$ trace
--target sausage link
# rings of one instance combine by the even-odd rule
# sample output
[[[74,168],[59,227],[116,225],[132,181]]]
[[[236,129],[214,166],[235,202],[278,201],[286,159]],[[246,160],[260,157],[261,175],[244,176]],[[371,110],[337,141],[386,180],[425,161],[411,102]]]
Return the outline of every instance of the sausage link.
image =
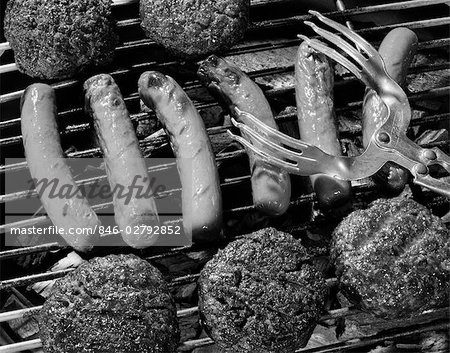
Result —
[[[159,224],[159,220],[155,202],[152,192],[137,196],[138,190],[151,190],[146,164],[140,151],[137,138],[124,101],[118,86],[110,75],[102,74],[88,79],[84,85],[86,105],[86,109],[92,117],[99,144],[103,152],[106,169],[113,196],[113,200],[116,224],[122,231],[122,237],[126,243],[135,248],[144,248],[154,244],[158,237],[146,232],[135,232],[134,230],[141,226],[153,226]],[[124,192],[133,192],[124,198]]]
[[[237,67],[223,59],[213,55],[201,63],[198,73],[199,78],[212,94],[217,97],[220,102],[233,113],[235,107],[253,115],[266,124],[273,128],[278,129],[272,111],[268,102],[259,86]],[[250,152],[248,152],[251,172],[251,180],[253,200],[254,205],[259,209],[270,215],[276,216],[285,213],[289,206],[291,193],[291,186],[289,174],[285,171],[268,163],[259,157]],[[236,120],[241,118],[235,115]]]
[[[60,234],[70,246],[80,251],[87,251],[91,249],[98,238],[96,230],[100,223],[95,213],[79,189],[74,180],[71,171],[64,158],[64,154],[60,142],[60,138],[56,121],[56,114],[55,93],[53,88],[45,84],[33,84],[26,89],[22,96],[21,103],[21,125],[25,154],[31,176],[35,179],[36,190],[45,209],[50,219],[56,227],[63,230]],[[66,194],[62,189],[75,190],[70,198],[51,196]],[[83,234],[72,235],[68,234],[83,227]],[[49,182],[55,180],[54,187],[43,187]]]
[[[342,151],[338,138],[334,108],[333,96],[334,72],[326,56],[316,51],[303,42],[299,47],[295,64],[295,87],[299,130],[301,139],[318,147],[327,153],[333,155],[341,155]],[[347,208],[351,201],[351,184],[347,181],[340,180],[326,175],[312,175],[310,179],[317,196],[320,208],[326,209]]]
[[[387,72],[398,84],[404,85],[406,78],[407,71],[416,52],[418,39],[414,32],[406,28],[396,28],[388,33],[380,45],[379,52],[384,61]],[[363,143],[365,147],[369,144],[373,134],[383,123],[387,115],[387,108],[374,90],[367,89],[364,99],[362,120],[363,132]],[[403,190],[409,179],[409,172],[395,163],[390,162],[385,164],[375,176],[375,180],[386,186],[392,191],[399,193]]]
[[[139,94],[145,105],[154,110],[169,136],[177,162],[182,188],[182,201],[183,223],[186,234],[191,235],[195,242],[214,242],[222,236],[222,201],[219,178],[214,156],[209,138],[202,119],[192,102],[180,86],[170,77],[157,72],[144,72],[139,79]]]

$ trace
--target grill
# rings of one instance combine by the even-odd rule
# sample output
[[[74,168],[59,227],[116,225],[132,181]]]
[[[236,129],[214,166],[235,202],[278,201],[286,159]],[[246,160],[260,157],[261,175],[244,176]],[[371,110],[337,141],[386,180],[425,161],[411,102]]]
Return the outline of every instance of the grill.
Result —
[[[259,227],[271,225],[305,239],[310,232],[329,232],[330,222],[318,217],[312,222],[308,212],[316,201],[314,193],[306,187],[301,187],[303,178],[293,178],[293,196],[288,213],[279,219],[259,219],[251,201],[249,169],[244,167],[235,172],[229,165],[245,165],[246,154],[242,149],[234,150],[228,148],[231,142],[226,133],[229,123],[221,124],[224,114],[218,104],[199,83],[195,76],[196,64],[177,61],[145,36],[139,26],[138,0],[115,0],[113,11],[117,19],[121,41],[116,50],[116,58],[112,66],[106,69],[115,79],[122,91],[134,123],[139,124],[153,117],[151,113],[141,111],[137,91],[137,78],[145,70],[157,70],[172,76],[183,86],[205,119],[218,163],[224,200],[225,231],[228,240]],[[409,79],[416,77],[447,76],[447,81],[437,80],[419,89],[412,89],[408,95],[414,112],[410,130],[415,133],[439,129],[448,124],[449,69],[448,54],[450,17],[441,15],[449,13],[448,1],[426,0],[380,3],[372,0],[368,6],[344,9],[341,1],[325,5],[315,4],[309,7],[323,11],[329,18],[351,21],[356,30],[376,46],[390,29],[401,26],[415,30],[420,39],[419,53],[429,61],[419,62],[409,69]],[[291,128],[297,113],[285,107],[295,106],[293,79],[293,56],[299,43],[296,33],[312,34],[302,22],[310,17],[302,2],[291,0],[253,0],[251,4],[251,26],[244,40],[224,55],[238,64],[259,83],[277,114],[276,119],[281,129],[293,135],[297,132]],[[20,258],[45,254],[55,263],[70,251],[54,243],[34,246],[3,249],[0,253],[2,264],[2,276],[0,286],[3,308],[7,298],[14,297],[18,304],[12,309],[4,308],[0,314],[1,352],[17,352],[38,349],[42,345],[36,335],[23,338],[11,329],[10,323],[17,319],[34,317],[43,300],[26,286],[59,278],[73,270],[69,267],[47,272],[42,266],[31,267],[25,271],[5,270]],[[27,172],[27,164],[22,162],[5,164],[5,157],[24,157],[20,127],[19,99],[23,91],[34,80],[17,72],[12,53],[3,37],[0,50],[5,50],[1,58],[0,125],[1,175]],[[394,342],[401,351],[418,351],[418,345],[408,343],[410,338],[435,330],[448,330],[448,308],[440,308],[407,321],[386,323],[369,322],[375,329],[370,333],[331,343],[311,345],[298,351],[313,352],[366,351],[381,343]],[[69,157],[91,157],[102,156],[95,144],[89,119],[83,112],[82,84],[88,76],[81,76],[73,79],[51,83],[57,91],[58,117],[63,146]],[[195,246],[178,248],[153,248],[134,252],[158,266],[167,266],[165,273],[173,290],[195,283],[202,266],[218,248]],[[364,89],[354,78],[339,69],[335,89],[335,96],[341,141],[349,154],[354,153],[361,131],[357,121]],[[379,196],[380,190],[370,179],[352,183],[355,208],[361,208]],[[140,146],[145,156],[171,156],[166,135],[153,138],[140,138]],[[323,326],[339,326],[345,318],[364,315],[355,308],[349,307],[332,308],[320,319]],[[425,190],[420,190],[420,201],[440,216],[447,211],[447,199]],[[213,344],[205,335],[182,333],[181,352]],[[194,299],[189,306],[181,305],[178,314],[181,329],[198,322],[198,312]],[[36,197],[36,192],[22,189],[0,196],[2,211],[7,203],[29,202],[28,197]],[[28,227],[50,223],[46,216],[24,217],[15,222],[1,225],[0,229],[7,232],[11,227]],[[448,151],[448,136],[438,139],[423,139],[427,146],[438,146]],[[94,255],[133,250],[109,248],[98,250]],[[94,210],[112,209],[110,203],[94,205]],[[247,223],[235,227],[236,219],[249,219]],[[335,278],[328,278],[327,283],[334,289],[336,282]],[[82,184],[94,181],[87,179],[77,181]],[[168,190],[175,194],[180,190]]]

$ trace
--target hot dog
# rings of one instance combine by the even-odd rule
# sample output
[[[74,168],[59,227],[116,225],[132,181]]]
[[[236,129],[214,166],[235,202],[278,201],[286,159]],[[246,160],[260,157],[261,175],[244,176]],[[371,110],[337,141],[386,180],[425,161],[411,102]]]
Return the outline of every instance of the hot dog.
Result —
[[[268,102],[259,86],[237,67],[219,57],[213,55],[201,63],[198,73],[199,78],[212,94],[218,98],[220,102],[234,114],[234,107],[251,114],[273,128],[278,128],[273,116],[272,111]],[[283,214],[289,207],[291,191],[290,175],[285,171],[266,162],[252,153],[248,153],[250,163],[253,200],[255,206],[266,213],[274,216]],[[235,116],[236,120],[240,120],[240,116]]]
[[[405,84],[407,70],[416,52],[418,39],[414,32],[406,28],[396,28],[388,33],[382,42],[379,48],[379,52],[384,61],[387,72],[395,81],[401,85]],[[378,96],[375,91],[367,88],[364,100],[363,107],[362,123],[363,129],[363,143],[366,148],[375,130],[381,126],[387,116],[387,108]],[[409,178],[409,174],[407,170],[391,162],[386,164],[376,175],[375,179],[385,185],[391,190],[398,193],[403,190]]]
[[[57,228],[61,228],[60,234],[70,246],[80,251],[87,251],[91,249],[98,237],[97,228],[100,224],[97,216],[77,186],[70,170],[64,158],[64,154],[60,142],[60,138],[56,121],[56,114],[55,93],[53,88],[45,84],[33,84],[26,89],[22,96],[21,103],[21,127],[26,158],[31,175],[35,179],[36,190],[45,209],[50,219]],[[51,197],[51,193],[56,196],[66,194],[63,189],[76,191],[69,197]],[[47,182],[56,181],[51,187],[43,187]],[[79,229],[83,229],[82,234],[70,234]]]
[[[335,118],[333,96],[334,72],[326,56],[316,51],[303,42],[299,47],[295,64],[295,87],[299,130],[301,139],[318,147],[332,155],[341,155],[341,148],[338,137]],[[313,175],[310,179],[317,196],[320,207],[324,209],[334,209],[347,206],[351,199],[351,186],[349,182],[340,180],[324,175]]]
[[[170,77],[157,72],[144,72],[139,79],[139,93],[142,100],[148,107],[154,110],[169,136],[176,158],[182,186],[182,201],[183,223],[186,234],[191,235],[195,242],[213,242],[221,236],[222,226],[222,202],[219,178],[214,156],[208,135],[202,119],[192,102],[180,86]]]
[[[150,232],[140,230],[147,226],[159,225],[159,221],[155,201],[151,193],[137,196],[138,190],[151,190],[146,164],[141,154],[137,138],[120,90],[110,75],[102,74],[88,79],[84,85],[86,104],[86,109],[92,117],[99,144],[103,152],[108,179],[112,190],[117,192],[113,192],[113,200],[116,224],[122,232],[122,237],[126,243],[135,248],[143,248],[152,245],[158,239]],[[133,190],[131,196],[124,197],[119,194],[121,190]],[[135,189],[130,187],[134,180]]]

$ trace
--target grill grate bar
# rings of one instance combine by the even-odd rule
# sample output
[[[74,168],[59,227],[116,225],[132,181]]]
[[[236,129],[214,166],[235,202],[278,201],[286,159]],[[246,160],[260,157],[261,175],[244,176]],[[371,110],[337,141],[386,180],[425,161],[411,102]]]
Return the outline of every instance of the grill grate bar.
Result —
[[[40,339],[32,339],[34,340],[30,340],[16,343],[10,344],[4,346],[0,346],[0,353],[12,353],[26,351],[41,348],[42,346]]]
[[[356,9],[328,12],[324,13],[324,15],[331,18],[344,16],[368,14],[381,11],[390,11],[410,9],[420,7],[426,7],[449,2],[444,0],[413,0],[403,2],[363,7]],[[300,21],[308,20],[314,17],[308,14],[306,15],[294,16],[276,20],[263,21],[255,23],[252,23],[249,29],[250,31],[260,29],[270,29],[274,27],[279,27],[297,24]],[[140,18],[133,18],[116,22],[118,27],[127,27],[140,25],[141,21]]]
[[[247,74],[252,78],[255,78],[287,72],[293,71],[293,66],[290,66],[282,68],[274,68],[262,70],[256,70]],[[446,46],[450,45],[450,38],[446,38],[444,39],[434,40],[418,43],[418,49],[420,50]],[[411,68],[409,73],[415,73],[439,70],[448,67],[448,64],[435,64]],[[16,124],[20,124],[20,118],[16,118],[0,122],[0,128],[6,128],[15,126]],[[78,82],[74,80],[59,83],[51,86],[56,89],[71,87],[70,86]],[[82,108],[76,108],[58,113],[58,119],[60,119],[67,115],[77,113],[82,111]],[[147,118],[148,114],[145,113],[131,114],[131,120],[139,120]],[[201,88],[201,84],[195,81],[188,86],[183,88],[186,90]],[[128,73],[133,70],[122,70],[120,71],[116,71],[111,73],[113,76],[120,73]],[[133,100],[138,98],[138,94],[135,93],[125,98],[128,100]],[[149,68],[156,64],[152,62],[150,63],[141,64],[140,67]],[[20,91],[11,93],[19,95],[13,99],[21,97],[23,90]],[[294,40],[292,44],[298,44],[299,40]],[[340,80],[335,82],[340,85],[341,80]],[[159,64],[162,65],[168,65],[172,63]],[[218,105],[213,103],[211,106]]]
[[[0,352],[18,352],[30,349],[42,347],[40,339],[35,339],[5,346],[0,347]],[[357,314],[361,312],[353,307],[348,307],[344,308],[327,311],[327,314],[321,317],[320,321],[328,320],[331,318],[342,318]],[[11,320],[11,319],[23,317],[24,314],[31,314],[40,310],[42,306],[35,307],[19,310],[7,313],[10,318],[3,314],[0,314],[0,322]],[[204,338],[187,341],[181,344],[181,347],[191,349],[213,344],[214,342],[208,338]],[[198,313],[198,307],[194,307],[190,308],[184,309],[177,311],[177,318],[187,317]],[[349,340],[333,345],[329,345],[323,348],[332,349],[338,345],[346,345],[349,343],[355,343],[355,340]],[[328,350],[323,351],[316,348],[312,350],[308,349],[309,350],[301,349],[296,352],[328,352]],[[443,311],[448,309],[439,309],[435,311],[437,315],[442,314]],[[367,342],[364,342],[364,346],[373,344],[372,340],[368,340]],[[403,335],[410,335],[406,333],[400,333]],[[377,342],[382,340],[380,337]],[[356,345],[352,345],[351,347],[356,347]],[[442,327],[440,326],[434,325],[437,327]]]
[[[409,101],[411,102],[419,100],[440,97],[447,95],[450,90],[450,86],[446,86],[415,93],[409,96]],[[27,162],[20,162],[4,165],[0,165],[0,174],[15,172],[23,170],[27,168]],[[100,155],[101,152],[99,148],[94,148],[87,150],[68,153],[66,156],[70,158],[81,157],[85,158]],[[219,153],[216,157],[217,161],[227,160],[239,157],[245,154],[244,150],[226,153]],[[349,103],[346,107],[337,108],[335,112],[340,113],[362,107],[362,101]],[[153,141],[140,141],[140,147],[144,149],[148,148],[152,150],[156,148]],[[277,121],[286,121],[295,117],[295,113],[291,114],[286,114],[279,116]],[[434,116],[434,119],[445,119],[445,115],[443,115],[438,118]],[[161,138],[157,138],[159,143]]]
[[[43,251],[60,249],[61,245],[57,243],[50,243],[28,247],[24,247],[16,249],[0,252],[0,260],[8,259],[27,254],[38,252],[43,252]],[[146,260],[151,261],[169,257],[195,250],[195,243],[193,246],[189,246],[174,248],[167,252],[147,257]],[[291,205],[299,205],[303,203],[309,203],[316,200],[314,192],[309,194],[304,194],[295,200],[291,202]],[[371,187],[366,185],[360,185],[353,188],[356,194],[363,194],[371,191]],[[244,207],[242,208],[235,208],[233,212],[240,212],[252,209],[248,207]],[[240,177],[242,180],[249,179],[250,175]],[[291,232],[300,228],[292,228],[290,231]],[[233,178],[238,180],[239,178]]]
[[[0,291],[3,290],[8,289],[12,287],[19,286],[23,286],[31,284],[37,282],[51,280],[63,277],[72,271],[73,271],[73,267],[69,269],[59,270],[58,271],[48,272],[30,275],[14,279],[6,280],[0,282]]]
[[[0,282],[0,291],[15,287],[26,286],[38,282],[57,279],[63,277],[74,270],[74,268],[69,268],[67,269],[42,273],[35,274],[6,280]],[[176,278],[169,282],[171,286],[180,285],[193,282],[199,278],[199,274],[194,274]]]
[[[408,74],[415,74],[448,69],[450,68],[450,63],[442,63],[430,65],[424,65],[413,67],[409,70]],[[293,71],[293,66],[288,67],[269,69],[254,71],[248,75],[252,78],[262,77],[268,75],[273,75]],[[62,137],[73,133],[78,133],[90,130],[90,123],[81,123],[83,124],[69,126],[61,132]],[[22,143],[22,135],[7,137],[0,139],[0,146],[8,146]],[[294,86],[290,87],[285,87],[281,89],[273,89],[265,92],[269,95],[276,95],[294,90]],[[155,114],[142,113],[130,114],[131,120],[136,121],[147,119]],[[20,123],[20,118],[15,118],[2,123],[0,123],[0,128],[10,127]],[[61,112],[57,115],[59,119],[67,115],[82,112],[84,108],[79,108]],[[352,77],[350,78],[346,78],[336,81],[336,86],[341,86],[358,80]],[[196,104],[198,109],[206,109],[219,104],[214,102],[215,103],[200,104]],[[187,91],[201,88],[202,86],[196,82],[184,88]],[[124,99],[128,101],[138,99],[138,93],[134,93]],[[215,130],[208,129],[208,133],[210,133]]]
[[[414,102],[420,100],[434,98],[442,97],[448,95],[450,91],[450,86],[446,86],[444,87],[440,87],[422,91],[411,94],[408,97],[409,102]],[[358,101],[356,102],[352,102],[348,104],[348,105],[344,107],[340,107],[336,108],[336,113],[339,113],[353,110],[357,108],[361,108],[363,101]]]
[[[36,306],[23,309],[16,310],[5,312],[0,312],[0,323],[18,319],[24,318],[24,316],[35,315],[42,309],[42,305]],[[198,307],[191,307],[193,308],[182,309],[177,311],[177,318],[186,317],[196,314],[198,311]],[[331,311],[329,315],[334,315]]]
[[[412,29],[448,25],[450,17],[444,17],[442,18],[432,19],[409,22],[398,24],[386,25],[365,29],[356,30],[357,33],[365,33],[395,28],[400,26]],[[296,25],[306,20],[312,19],[313,15],[300,15],[298,16],[294,16],[277,20],[262,21],[251,25],[248,31],[265,30],[279,27],[283,27],[292,25]],[[118,27],[125,27],[140,25],[141,20],[137,18],[117,22]],[[338,13],[342,16],[347,15],[344,10]],[[325,13],[325,16],[333,18],[333,14]],[[150,42],[149,44],[154,44],[154,42]]]
[[[232,48],[227,52],[226,56],[234,55],[238,55],[263,50],[267,50],[271,49],[288,47],[293,45],[297,45],[301,41],[297,38],[293,39],[288,39],[273,41],[273,40],[265,42],[258,43],[244,42],[243,44],[239,44]],[[139,40],[127,42],[115,49],[120,51],[143,47],[148,46],[155,45],[155,43],[148,39],[143,39]],[[432,40],[429,42],[438,41],[440,40]],[[395,26],[399,26],[402,24],[398,24]],[[311,17],[308,16],[306,19]]]
[[[3,251],[0,252],[0,261],[3,260],[14,258],[19,256],[26,255],[34,253],[43,252],[61,249],[61,245],[57,243],[47,243],[49,244],[45,244],[29,247],[23,247],[11,250]]]
[[[323,353],[340,352],[344,349],[353,349],[360,348],[376,344],[384,341],[388,341],[432,331],[436,331],[447,330],[450,326],[448,322],[447,323],[412,325],[398,330],[394,333],[387,332],[357,339],[350,339],[338,343],[312,348],[305,348],[295,351],[301,353]],[[19,352],[32,349],[40,348],[42,344],[39,338],[22,342],[15,343],[0,347],[0,352]],[[180,347],[187,350],[191,350],[197,348],[214,344],[210,338],[203,338],[182,342]],[[344,308],[330,311],[320,320],[325,320],[331,317],[335,318],[358,314],[359,311],[352,308]],[[424,319],[430,314],[435,314],[434,321],[448,319],[448,308],[442,308],[432,312],[428,312],[423,315]],[[193,307],[176,312],[179,317],[189,316],[197,312],[199,308]],[[37,308],[30,308],[25,310],[31,311]],[[419,322],[422,318],[420,316],[417,319]]]
[[[411,103],[418,100],[434,98],[445,96],[450,92],[450,86],[444,86],[446,87],[441,87],[418,92],[410,94],[408,98]],[[66,157],[89,157],[102,155],[99,148],[91,148],[93,149],[68,153]],[[3,173],[19,171],[27,168],[26,162],[22,162],[18,163],[10,164],[0,166],[0,174]],[[336,108],[336,113],[340,113],[357,109],[362,106],[362,101],[349,102],[346,107],[340,107]],[[145,151],[156,149],[155,142],[143,140],[144,141],[140,141],[140,147]],[[241,155],[243,153],[235,152],[217,155],[224,159],[230,159]],[[266,95],[273,96],[286,93],[286,90],[272,90],[266,91]],[[205,109],[206,106],[214,106],[218,103],[210,103],[212,104],[197,106],[198,109]],[[279,119],[282,121],[291,115],[284,115]],[[159,137],[156,143],[163,143]],[[294,89],[290,89],[291,92]]]
[[[407,27],[411,29],[439,26],[450,24],[450,17],[442,17],[442,18],[423,20],[408,22],[401,23],[389,25],[366,28],[357,30],[354,32],[361,33],[367,33],[381,31],[398,27]],[[24,90],[20,90],[18,91],[0,95],[0,103],[2,103],[16,99],[20,98]],[[57,84],[53,86],[60,89],[62,84],[64,88],[65,87],[70,86],[76,84],[79,80],[69,80]],[[307,15],[303,16],[295,16],[297,22],[300,17],[302,20],[306,19],[310,19],[312,15]],[[233,55],[242,54],[241,51],[235,52],[234,53],[232,49],[227,55]],[[266,49],[273,49],[275,43],[269,42]],[[265,44],[258,44],[256,50],[262,50],[261,45],[267,45]],[[300,41],[298,39],[286,42],[290,43],[297,43]],[[177,62],[171,62],[165,64],[172,64]],[[345,12],[337,12],[342,15]],[[147,44],[151,44],[154,42],[150,42]],[[139,43],[143,43],[140,40]]]
[[[403,331],[378,337],[369,336],[357,340],[353,339],[340,342],[336,344],[326,345],[308,349],[300,349],[295,352],[302,353],[323,353],[340,352],[344,349],[348,350],[367,346],[388,340],[419,334],[425,332],[446,329],[450,326],[448,323],[435,325],[415,329],[407,328],[408,330]],[[214,344],[214,342],[209,338],[201,338],[203,339],[192,340],[184,342],[181,346],[184,350],[190,350],[197,348]]]
[[[450,24],[450,16],[445,17],[424,20],[416,21],[406,22],[399,24],[394,24],[362,29],[355,31],[361,34],[378,31],[390,30],[399,27],[406,27],[410,29],[430,28],[431,27],[442,26]]]
[[[19,287],[29,285],[38,282],[53,280],[63,277],[74,270],[76,268],[69,268],[67,269],[42,273],[35,274],[6,280],[0,282],[0,291],[8,289],[14,287]],[[173,287],[177,286],[191,283],[195,281],[199,278],[200,274],[198,273],[178,277],[173,279],[169,281],[169,286]],[[337,278],[327,278],[326,282],[329,287],[334,286],[337,282]]]
[[[0,195],[0,204],[10,202],[22,200],[29,198],[36,198],[38,195],[35,189],[30,189],[28,190],[24,190],[2,195]],[[450,117],[450,112],[418,118],[411,121],[410,126],[414,126],[448,120]],[[107,179],[105,174],[100,176],[87,179],[77,180],[76,183],[81,186],[89,186]],[[233,178],[228,178],[220,185],[223,187],[239,183],[250,178],[250,175],[246,175]],[[292,121],[297,118],[296,113],[292,113],[279,116],[277,120],[288,121]],[[361,128],[355,129],[349,130],[340,130],[340,135],[351,134],[357,134],[361,133]],[[170,167],[174,165],[172,162],[164,166],[149,167],[148,171],[149,173],[156,170],[161,170],[161,168]],[[214,133],[223,133],[232,128],[231,124],[230,126],[223,126],[215,130]],[[159,194],[162,196],[166,196],[179,191],[179,189],[172,189],[164,192]],[[167,139],[167,137],[159,139]]]
[[[5,172],[15,172],[23,170],[27,168],[27,162],[20,162],[16,163],[5,165],[0,166],[0,174]],[[216,161],[221,161],[228,160],[239,157],[245,155],[245,150],[241,150],[237,151],[224,153],[220,153],[216,155]],[[71,158],[80,157],[90,157],[96,155],[101,151],[97,148],[96,149],[92,149],[80,152],[72,152],[67,154],[67,157]],[[145,147],[151,145],[151,141],[143,141],[141,145]],[[167,168],[172,166],[175,164],[173,163],[166,164]]]
[[[23,309],[9,311],[0,313],[0,322],[5,322],[18,319],[22,319],[26,316],[32,315],[36,315],[42,309],[42,305],[38,305],[40,306],[36,306]],[[323,315],[320,319],[320,321],[327,321],[327,320],[345,317],[351,316],[359,313],[360,311],[351,305],[350,307],[346,307],[327,311],[327,314]],[[199,309],[198,306],[189,308],[183,309],[177,311],[177,317],[179,318],[192,316],[198,313]]]
[[[31,315],[35,314],[41,310],[42,306],[34,306],[36,307],[32,307],[24,309],[14,310],[6,312],[1,312],[0,315],[0,322],[5,322],[9,321],[23,318],[25,316]]]
[[[409,336],[417,335],[425,332],[434,331],[444,330],[450,327],[450,323],[442,323],[438,324],[429,326],[424,326],[419,328],[415,328],[407,327],[407,330],[391,334],[383,335],[377,337],[377,335],[373,336],[365,337],[358,339],[352,339],[337,343],[337,344],[328,345],[320,347],[308,349],[300,349],[295,352],[302,353],[334,353],[341,352],[345,350],[360,348],[365,347],[376,344],[381,342],[393,340]]]
[[[0,232],[7,232],[12,228],[23,228],[37,226],[41,226],[50,223],[48,216],[38,216],[35,217],[7,224],[0,225]],[[376,191],[377,189],[376,185],[364,184],[352,188],[355,196],[362,195]],[[291,201],[289,207],[296,206],[306,203],[312,202],[316,200],[315,193],[300,196],[296,199]],[[255,210],[257,209],[254,205],[250,205],[246,206],[238,207],[222,211],[225,215],[232,215]],[[106,209],[112,205],[111,201],[105,203],[91,206],[95,212],[97,212]],[[440,141],[441,142],[425,145],[421,146],[426,148],[447,146],[450,140]],[[445,205],[448,200],[444,197],[441,198],[437,197],[433,200],[433,205]],[[310,226],[302,226],[297,229],[308,229]],[[244,155],[246,151],[241,150],[237,152],[240,152]],[[181,222],[181,219],[173,221],[176,222]],[[247,175],[247,179],[251,178]]]

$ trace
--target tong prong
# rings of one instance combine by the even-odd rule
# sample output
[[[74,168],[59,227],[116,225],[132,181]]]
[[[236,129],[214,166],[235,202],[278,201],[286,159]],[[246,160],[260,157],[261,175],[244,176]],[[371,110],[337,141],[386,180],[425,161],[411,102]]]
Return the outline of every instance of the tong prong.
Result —
[[[245,137],[245,135],[249,136],[251,141],[256,141],[266,149],[270,150],[273,154],[276,157],[283,160],[297,160],[298,158],[302,158],[302,151],[296,152],[285,148],[269,139],[265,136],[261,135],[246,125],[238,122],[233,118],[231,120],[234,126],[240,129],[240,130]]]
[[[309,26],[324,39],[340,48],[346,56],[322,41],[298,35],[314,49],[336,61],[345,67],[370,88],[374,89],[387,107],[388,115],[382,126],[374,132],[374,136],[365,150],[360,156],[352,157],[331,156],[315,146],[303,142],[286,135],[266,125],[251,114],[235,109],[236,116],[240,122],[232,121],[242,132],[242,137],[237,136],[228,131],[232,138],[242,144],[249,150],[271,163],[292,173],[306,176],[324,173],[343,180],[355,180],[365,178],[375,173],[388,161],[394,162],[410,170],[414,176],[414,182],[450,198],[450,184],[429,175],[428,165],[440,165],[450,173],[450,157],[437,148],[424,149],[407,138],[405,133],[410,121],[411,111],[406,94],[396,82],[386,72],[382,58],[370,44],[354,32],[314,11],[309,11],[322,22],[340,32],[346,39],[307,21]],[[355,49],[352,44],[362,51],[365,55]]]
[[[251,114],[247,112],[243,111],[236,107],[235,106],[234,110],[236,114],[242,122],[246,125],[255,126],[257,130],[261,132],[269,137],[273,137],[277,142],[291,147],[298,150],[309,147],[309,145],[305,143],[300,140],[296,139],[284,134],[277,130],[265,124]],[[252,124],[247,124],[250,122]]]
[[[320,13],[310,9],[309,13],[315,16],[319,20],[323,23],[343,34],[347,38],[354,42],[357,47],[362,49],[371,57],[379,57],[379,54],[373,46],[363,38],[356,33],[345,26],[328,18],[324,16]]]
[[[235,135],[230,130],[226,130],[232,139],[238,142],[244,146],[247,150],[257,155],[265,160],[269,163],[287,171],[288,172],[294,174],[298,174],[299,170],[298,165],[282,160],[275,156],[264,151],[264,150],[257,148],[243,137]]]
[[[317,26],[317,25],[309,21],[305,21],[304,23],[313,29],[317,34],[326,39],[330,42],[342,48],[345,52],[356,60],[359,60],[361,54],[350,44],[337,35]]]
[[[235,108],[235,111],[242,122],[239,122],[232,118],[232,123],[241,130],[242,137],[237,136],[228,131],[231,137],[259,156],[264,158],[269,162],[292,173],[306,176],[325,172],[332,170],[342,176],[341,165],[337,162],[333,156],[327,154],[317,147],[304,142],[284,134],[277,130],[268,126],[251,114]]]
[[[343,38],[310,22],[304,22],[311,27],[316,33],[328,42],[327,44],[316,39],[312,39],[302,36],[298,37],[305,39],[310,46],[334,60],[349,70],[368,87],[374,89],[379,95],[385,104],[390,108],[390,100],[395,104],[407,101],[406,95],[400,87],[390,78],[385,69],[384,63],[378,52],[365,39],[346,27],[332,20],[327,18],[315,11],[309,11],[314,15],[322,22],[335,29],[346,38]],[[328,45],[333,44],[344,52],[348,58]],[[353,45],[362,51],[360,53]]]
[[[340,64],[346,68],[367,85],[364,77],[363,77],[361,69],[359,68],[353,63],[338,52],[328,46],[328,45],[317,39],[311,39],[306,36],[302,35],[297,36],[307,42],[309,46],[318,51],[324,54]]]

